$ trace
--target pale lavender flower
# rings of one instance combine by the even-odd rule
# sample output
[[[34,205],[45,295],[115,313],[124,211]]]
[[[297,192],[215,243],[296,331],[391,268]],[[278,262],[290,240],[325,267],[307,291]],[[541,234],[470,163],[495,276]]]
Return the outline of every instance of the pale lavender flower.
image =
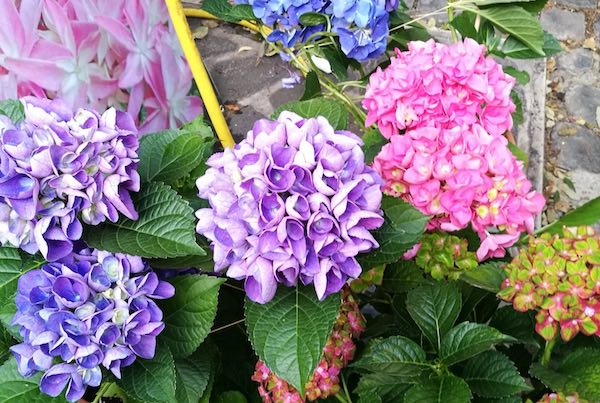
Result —
[[[102,380],[101,366],[111,371],[116,377],[121,378],[121,368],[131,364],[138,356],[147,359],[154,357],[157,335],[163,330],[162,313],[153,300],[169,298],[174,295],[174,288],[170,284],[160,280],[139,257],[135,257],[85,249],[76,254],[72,254],[62,261],[46,264],[39,269],[29,271],[20,277],[16,299],[17,311],[12,323],[19,326],[23,342],[11,347],[21,374],[27,377],[39,372],[44,372],[40,382],[41,391],[51,396],[58,396],[66,387],[66,399],[77,402],[83,395],[87,386],[98,387]]]
[[[208,200],[211,207],[198,210],[197,232],[211,240],[216,272],[226,271],[229,277],[245,281],[245,289],[250,299],[263,304],[274,296],[278,283],[288,286],[313,284],[320,300],[339,290],[348,279],[359,277],[361,270],[355,256],[379,246],[370,232],[382,225],[383,221],[380,205],[382,181],[372,168],[365,165],[361,139],[348,131],[336,131],[325,118],[304,119],[294,113],[283,112],[276,121],[258,120],[245,139],[234,148],[212,156],[208,161],[209,169],[196,181],[200,197]]]
[[[101,115],[89,110],[81,109],[74,112],[59,100],[52,101],[27,97],[22,100],[25,110],[26,119],[16,125],[4,118],[0,122],[0,243],[19,247],[31,253],[39,251],[49,262],[61,259],[72,251],[74,242],[82,237],[82,222],[96,225],[108,219],[114,222],[122,215],[132,219],[138,218],[129,192],[139,192],[139,176],[136,170],[138,141],[136,128],[130,116],[111,108]]]

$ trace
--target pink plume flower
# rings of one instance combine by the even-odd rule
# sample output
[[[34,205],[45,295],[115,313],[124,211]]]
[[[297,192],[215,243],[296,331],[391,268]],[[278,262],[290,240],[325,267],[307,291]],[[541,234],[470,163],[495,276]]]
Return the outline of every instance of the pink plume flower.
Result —
[[[494,136],[501,135],[512,127],[511,113],[516,109],[509,95],[516,79],[505,74],[501,66],[490,57],[485,57],[485,47],[468,38],[461,42],[450,45],[436,43],[432,40],[425,42],[410,42],[408,51],[402,52],[396,49],[396,57],[391,59],[391,64],[383,70],[379,68],[370,78],[363,103],[364,108],[368,111],[366,125],[376,124],[384,137],[389,138],[401,131],[427,126],[450,128],[478,123],[489,133]]]
[[[523,232],[532,232],[535,215],[541,212],[545,202],[541,194],[532,190],[532,185],[523,172],[523,164],[514,157],[508,147],[508,142],[504,137],[491,135],[478,122],[473,124],[448,128],[423,127],[407,130],[405,135],[392,135],[389,143],[385,145],[375,159],[373,166],[385,180],[384,193],[403,198],[425,214],[433,216],[428,225],[428,229],[441,229],[445,231],[456,231],[471,225],[483,242],[476,254],[481,262],[487,258],[504,256],[506,248],[514,244]]]

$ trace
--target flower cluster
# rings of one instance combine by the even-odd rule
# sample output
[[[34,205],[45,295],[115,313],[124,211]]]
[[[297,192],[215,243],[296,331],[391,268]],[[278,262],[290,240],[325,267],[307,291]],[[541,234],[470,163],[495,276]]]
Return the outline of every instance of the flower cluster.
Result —
[[[0,118],[0,242],[21,248],[30,253],[40,252],[49,261],[55,261],[68,255],[73,249],[73,242],[82,237],[82,222],[95,225],[108,219],[114,222],[122,214],[132,219],[138,219],[129,192],[139,190],[140,180],[136,170],[138,141],[136,126],[129,115],[111,108],[101,115],[87,109],[80,109],[75,113],[61,101],[27,97],[22,100],[25,110],[25,120],[16,124],[4,117]]]
[[[550,393],[545,395],[536,403],[588,403],[588,400],[583,399],[579,397],[577,393],[574,393],[570,395],[566,395],[562,393]]]
[[[510,151],[506,138],[489,134],[482,126],[476,123],[470,126],[450,128],[424,127],[409,130],[403,135],[394,135],[376,157],[373,166],[385,180],[384,192],[390,195],[403,198],[425,214],[433,216],[428,225],[428,229],[440,229],[444,231],[455,231],[466,227],[470,224],[482,240],[477,256],[479,260],[504,256],[505,248],[514,244],[522,232],[533,230],[534,218],[542,209],[545,201],[542,195],[532,190],[532,185],[523,172],[523,166]]]
[[[339,382],[339,375],[341,371],[353,358],[356,347],[353,340],[358,338],[365,328],[365,322],[358,305],[349,290],[345,287],[342,293],[342,302],[339,313],[331,334],[324,348],[322,357],[311,378],[305,386],[305,398],[310,401],[314,401],[318,399],[325,399],[338,393],[340,389]],[[260,384],[259,393],[265,403],[300,403],[305,401],[296,389],[271,371],[261,360],[256,363],[256,370],[251,379]]]
[[[554,339],[560,327],[560,334],[563,340],[568,341],[580,332],[586,335],[600,335],[600,236],[596,235],[591,227],[564,228],[563,236],[544,234],[539,238],[530,238],[528,247],[522,249],[517,257],[504,268],[507,276],[498,295],[503,300],[511,302],[517,311],[538,310],[536,317],[536,331],[546,340]]]
[[[366,271],[363,271],[359,278],[351,281],[349,285],[353,293],[361,293],[365,291],[373,286],[379,286],[382,284],[386,265],[380,265]]]
[[[283,112],[275,122],[265,119],[257,121],[245,139],[233,148],[212,156],[207,163],[210,168],[196,181],[200,197],[208,200],[211,207],[198,210],[197,232],[211,240],[216,271],[220,272],[227,268],[227,276],[245,281],[245,289],[250,299],[264,304],[274,296],[278,283],[288,286],[295,286],[299,280],[306,285],[312,283],[320,300],[340,290],[348,278],[357,278],[362,270],[354,256],[379,246],[369,231],[382,226],[381,197],[381,180],[373,169],[365,165],[360,139],[350,132],[336,131],[324,117],[305,119],[293,113]]]
[[[330,21],[332,31],[338,34],[342,50],[348,57],[361,61],[380,56],[385,52],[387,46],[389,13],[394,11],[398,6],[398,0],[283,0],[237,0],[237,4],[250,4],[256,17],[275,30],[266,38],[273,42],[280,41],[286,47],[290,48],[298,41],[305,42],[314,34],[318,34],[326,29],[325,24],[304,26],[301,21],[301,15],[308,13],[319,13],[325,15]]]
[[[463,272],[471,270],[478,266],[478,262],[475,253],[468,251],[468,244],[466,240],[456,237],[444,232],[435,232],[422,235],[415,261],[417,266],[421,268],[435,279],[439,280],[447,278],[457,280]]]
[[[120,369],[131,364],[139,356],[148,360],[154,356],[157,336],[164,327],[162,312],[153,300],[168,298],[174,295],[174,288],[169,284],[159,280],[154,272],[150,271],[140,258],[85,249],[61,262],[50,263],[22,275],[19,280],[16,299],[17,311],[12,323],[19,325],[23,342],[10,348],[17,360],[19,372],[24,376],[30,376],[39,371],[45,372],[40,381],[40,391],[52,396],[58,396],[66,386],[66,398],[75,402],[83,396],[87,386],[95,387],[100,385],[102,378],[101,365],[120,378]]]
[[[62,98],[72,108],[83,106],[102,111],[110,106],[127,105],[127,110],[134,118],[142,133],[157,131],[169,127],[176,127],[191,120],[202,111],[200,97],[188,96],[192,85],[192,77],[173,30],[168,24],[168,14],[163,0],[51,0],[37,1],[0,1],[0,13],[3,17],[4,30],[0,34],[0,99],[11,99],[31,95],[39,97]]]
[[[513,77],[506,75],[499,64],[490,57],[485,57],[485,47],[471,39],[467,38],[462,42],[450,45],[436,43],[432,40],[425,42],[410,42],[408,51],[402,52],[396,49],[397,57],[391,59],[391,64],[383,70],[379,69],[371,75],[362,106],[368,111],[366,125],[376,124],[384,137],[389,138],[403,130],[431,126],[448,129],[458,126],[463,127],[478,123],[487,132],[494,136],[501,135],[512,127],[511,113],[516,109],[511,99],[510,93],[515,81]]]

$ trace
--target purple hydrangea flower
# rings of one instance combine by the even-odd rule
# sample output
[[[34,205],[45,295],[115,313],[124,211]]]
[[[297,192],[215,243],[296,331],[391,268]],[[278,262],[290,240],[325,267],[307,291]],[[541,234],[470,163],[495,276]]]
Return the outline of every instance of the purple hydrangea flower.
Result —
[[[57,261],[73,251],[73,242],[82,237],[82,222],[95,225],[106,220],[116,221],[121,214],[132,219],[138,219],[129,192],[139,191],[140,179],[136,170],[138,141],[136,128],[130,116],[112,108],[100,115],[92,111],[83,109],[73,112],[61,101],[27,97],[22,100],[25,110],[25,121],[15,124],[2,116],[0,122],[0,243],[19,247],[30,253],[40,252],[49,261]]]
[[[102,379],[101,367],[108,369],[119,379],[121,368],[131,364],[139,356],[148,360],[154,356],[157,336],[164,328],[163,315],[154,300],[169,298],[174,295],[174,288],[168,283],[160,280],[140,258],[86,249],[59,262],[47,263],[40,268],[23,274],[19,279],[16,299],[17,311],[12,323],[18,325],[24,342],[13,346],[11,350],[17,361],[19,372],[24,376],[30,376],[39,371],[45,372],[40,381],[40,390],[51,396],[57,396],[66,388],[66,398],[71,401],[76,401],[82,397],[87,386],[99,386]]]
[[[383,220],[380,206],[382,180],[371,167],[365,165],[361,139],[348,131],[336,131],[325,118],[304,119],[294,113],[283,112],[276,121],[258,120],[245,139],[234,147],[211,157],[208,162],[210,168],[196,181],[200,197],[208,200],[211,207],[198,210],[196,214],[198,218],[197,231],[211,241],[216,272],[226,271],[229,277],[245,281],[245,289],[250,299],[260,303],[268,302],[274,296],[278,283],[289,286],[313,284],[317,295],[321,299],[339,290],[348,279],[359,277],[361,270],[355,256],[379,246],[369,231],[381,227]]]

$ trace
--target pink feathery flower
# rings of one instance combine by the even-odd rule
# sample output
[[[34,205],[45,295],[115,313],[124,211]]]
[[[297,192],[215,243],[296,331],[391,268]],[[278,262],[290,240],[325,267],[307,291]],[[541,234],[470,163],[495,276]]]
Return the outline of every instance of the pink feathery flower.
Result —
[[[511,114],[516,108],[509,95],[516,79],[504,73],[501,66],[490,57],[485,56],[485,47],[468,38],[461,42],[450,45],[437,43],[432,40],[425,42],[410,42],[406,52],[396,51],[397,56],[391,59],[391,63],[385,70],[380,68],[371,75],[362,106],[368,111],[366,122],[367,126],[376,123],[383,136],[387,138],[404,130],[427,126],[450,128],[478,123],[489,133],[495,136],[502,134],[511,128],[513,124]]]
[[[425,214],[433,216],[427,228],[455,231],[471,225],[483,241],[477,254],[479,260],[504,256],[505,248],[515,244],[522,232],[532,232],[535,216],[540,213],[545,203],[543,196],[532,189],[532,185],[524,174],[522,162],[518,161],[508,148],[508,142],[504,137],[491,135],[478,123],[450,128],[423,127],[407,130],[406,135],[393,135],[375,159],[373,166],[385,180],[384,193],[403,198]]]

